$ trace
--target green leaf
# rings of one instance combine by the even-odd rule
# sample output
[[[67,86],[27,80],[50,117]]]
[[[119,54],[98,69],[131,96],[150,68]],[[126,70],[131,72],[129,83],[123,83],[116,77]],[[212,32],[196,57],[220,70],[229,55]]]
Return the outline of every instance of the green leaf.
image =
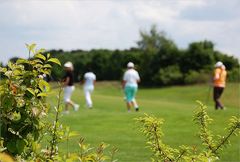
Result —
[[[46,64],[42,67],[47,68],[51,68],[53,67],[49,64]]]
[[[44,66],[43,65],[39,63],[37,63],[36,65],[35,63],[35,68],[40,69]]]
[[[14,70],[13,73],[14,76],[21,75],[21,71],[19,70]]]
[[[45,70],[41,70],[41,72],[47,75],[50,75],[50,73],[49,69]]]
[[[43,64],[43,61],[40,59],[35,59],[34,62],[38,63]]]
[[[60,61],[56,58],[51,58],[47,61],[50,62],[57,64],[61,66],[61,65]]]
[[[36,96],[39,97],[47,97],[48,95],[48,93],[47,93],[41,92],[43,93],[40,93]]]
[[[39,139],[40,133],[38,130],[33,132],[34,140],[37,141],[35,140]]]
[[[16,142],[13,140],[12,140],[7,143],[7,147],[8,151],[12,152],[10,153],[15,153],[17,150],[16,146]]]
[[[39,84],[39,88],[42,90],[40,91],[49,91],[50,89],[49,83],[44,80],[40,80],[38,86]]]
[[[0,67],[0,72],[4,73],[8,70],[5,68]]]
[[[47,59],[51,58],[50,57],[50,53],[47,54]]]
[[[10,60],[8,63],[8,67],[11,69],[13,69],[13,64]]]
[[[2,102],[2,106],[5,108],[7,108],[11,107],[12,104],[12,100],[10,99],[13,99],[7,96],[3,96]]]
[[[22,139],[18,139],[16,143],[17,152],[19,153],[19,154],[23,152],[26,144],[24,140]]]
[[[42,48],[36,51],[37,55],[39,53],[44,53],[46,50]]]
[[[46,59],[47,58],[43,55],[39,53],[37,54],[33,57],[41,59],[45,61]]]
[[[21,118],[21,116],[20,112],[15,112],[17,111],[13,112],[12,117],[14,118],[12,119],[14,122],[18,122]]]
[[[26,46],[30,52],[31,51],[33,54],[34,52],[34,48],[35,50],[36,44],[34,43],[32,44],[28,45],[30,44],[26,44]]]
[[[72,131],[69,133],[69,137],[72,137],[79,136],[79,133],[75,131]]]
[[[18,64],[22,64],[29,63],[28,60],[20,58],[15,62]]]
[[[27,91],[31,93],[33,95],[35,95],[35,93],[33,89],[31,88],[27,88]]]

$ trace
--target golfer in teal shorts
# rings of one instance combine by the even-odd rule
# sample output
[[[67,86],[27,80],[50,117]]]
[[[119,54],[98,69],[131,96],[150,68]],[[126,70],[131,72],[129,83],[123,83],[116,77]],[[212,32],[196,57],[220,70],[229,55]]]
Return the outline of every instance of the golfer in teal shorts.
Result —
[[[130,61],[127,65],[127,70],[124,74],[122,84],[122,86],[124,90],[127,106],[128,111],[131,111],[131,107],[134,107],[135,109],[135,111],[139,111],[139,107],[136,101],[135,96],[137,92],[138,88],[138,84],[140,81],[139,73],[134,69],[134,64],[131,62]]]

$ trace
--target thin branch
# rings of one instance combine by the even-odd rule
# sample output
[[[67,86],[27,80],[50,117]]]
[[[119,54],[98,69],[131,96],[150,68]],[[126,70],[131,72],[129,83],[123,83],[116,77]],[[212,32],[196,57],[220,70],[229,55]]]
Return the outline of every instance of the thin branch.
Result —
[[[54,147],[56,144],[57,137],[56,133],[57,129],[57,125],[59,118],[59,110],[61,102],[61,98],[62,88],[60,85],[60,89],[58,95],[57,109],[54,123],[53,135],[51,143],[50,158],[51,160],[54,153],[55,149],[54,151]]]
[[[239,128],[235,127],[232,129],[231,130],[227,136],[227,137],[222,140],[219,144],[219,145],[211,152],[216,153],[219,148],[224,145],[226,141],[227,141],[236,129],[237,129]]]
[[[168,157],[167,153],[166,153],[162,150],[160,145],[159,142],[160,137],[158,136],[157,129],[157,125],[156,127],[153,123],[154,132],[153,132],[155,137],[155,141],[157,145],[157,150],[163,153],[164,157],[165,155],[167,159],[171,162],[174,161],[169,157]]]
[[[187,151],[185,150],[183,150],[180,154],[176,160],[176,162],[178,162],[181,158]]]

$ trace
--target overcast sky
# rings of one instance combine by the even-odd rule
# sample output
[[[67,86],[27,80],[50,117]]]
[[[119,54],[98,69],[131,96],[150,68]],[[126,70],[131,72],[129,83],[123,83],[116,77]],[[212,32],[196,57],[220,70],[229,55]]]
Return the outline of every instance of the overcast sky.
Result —
[[[153,24],[156,24],[159,31],[165,31],[170,38],[181,48],[186,48],[190,42],[203,40],[207,39],[213,41],[216,49],[226,53],[240,58],[240,0],[84,0],[0,0],[0,62],[5,62],[10,58],[15,56],[22,57],[27,57],[28,55],[25,47],[25,43],[36,43],[39,48],[52,49],[62,49],[66,50],[81,49],[89,50],[93,48],[124,49],[132,47],[136,47],[136,41],[139,40],[139,30],[144,30],[148,31]]]

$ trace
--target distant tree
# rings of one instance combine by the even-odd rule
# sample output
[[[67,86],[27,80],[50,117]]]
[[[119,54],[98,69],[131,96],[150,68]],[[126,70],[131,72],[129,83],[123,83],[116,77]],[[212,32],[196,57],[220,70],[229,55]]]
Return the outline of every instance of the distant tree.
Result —
[[[239,60],[236,58],[235,58],[232,56],[227,55],[222,53],[218,51],[215,51],[214,54],[215,62],[220,61],[222,61],[226,67],[228,69],[226,70],[231,70],[235,68],[239,68]]]
[[[186,51],[185,55],[183,55],[181,62],[182,71],[185,73],[189,71],[190,70],[200,71],[202,69],[212,68],[213,65],[215,61],[214,58],[214,44],[210,41],[204,40],[206,41],[195,42],[191,43]]]
[[[114,50],[112,54],[109,59],[110,60],[108,64],[109,73],[111,74],[111,80],[119,80],[121,78],[123,71],[124,63],[123,59],[124,61],[124,55],[121,51],[117,50]]]
[[[140,38],[137,42],[137,47],[121,50],[93,49],[89,51],[78,49],[70,51],[56,50],[50,50],[45,53],[52,53],[52,56],[57,57],[61,62],[63,64],[68,61],[72,62],[74,66],[74,71],[75,81],[80,81],[89,66],[96,75],[98,80],[121,80],[127,64],[130,61],[134,62],[141,78],[141,86],[159,86],[179,84],[194,84],[199,82],[203,83],[209,80],[210,75],[216,62],[221,61],[225,64],[229,73],[228,78],[232,81],[237,81],[240,76],[236,76],[239,70],[239,60],[231,56],[225,54],[214,49],[214,43],[210,41],[206,40],[190,43],[187,49],[179,49],[173,40],[167,37],[166,33],[157,29],[156,25],[153,25],[149,31],[140,30]],[[53,66],[52,75],[53,80],[57,80],[61,79],[64,73],[62,67]]]
[[[183,75],[180,70],[180,68],[176,65],[172,65],[164,68],[160,68],[158,72],[154,75],[153,80],[156,83],[158,83],[158,85],[172,85],[181,84],[183,81]]]
[[[144,53],[149,55],[152,54],[156,54],[159,50],[162,44],[162,43],[165,39],[165,33],[163,32],[158,32],[155,24],[151,28],[149,33],[145,31],[140,31],[140,41],[137,42],[138,48],[146,52]]]
[[[91,63],[93,70],[94,68],[94,73],[95,73],[99,80],[110,80],[111,78],[111,74],[107,72],[110,70],[106,67],[109,67],[107,66],[110,60],[109,59],[110,55],[110,51],[104,50],[93,50],[89,52],[93,53],[92,54],[92,63]]]
[[[160,72],[162,67],[163,68],[167,66],[172,65],[177,63],[178,55],[178,49],[174,42],[166,36],[165,32],[161,31],[161,32],[158,31],[155,25],[153,25],[150,30],[150,32],[148,32],[140,31],[141,40],[137,42],[138,46],[142,51],[141,60],[141,64],[140,73],[142,77],[143,84],[148,85],[148,84],[161,85],[161,84],[162,83],[157,81],[160,80],[155,78],[159,78],[159,70]]]

